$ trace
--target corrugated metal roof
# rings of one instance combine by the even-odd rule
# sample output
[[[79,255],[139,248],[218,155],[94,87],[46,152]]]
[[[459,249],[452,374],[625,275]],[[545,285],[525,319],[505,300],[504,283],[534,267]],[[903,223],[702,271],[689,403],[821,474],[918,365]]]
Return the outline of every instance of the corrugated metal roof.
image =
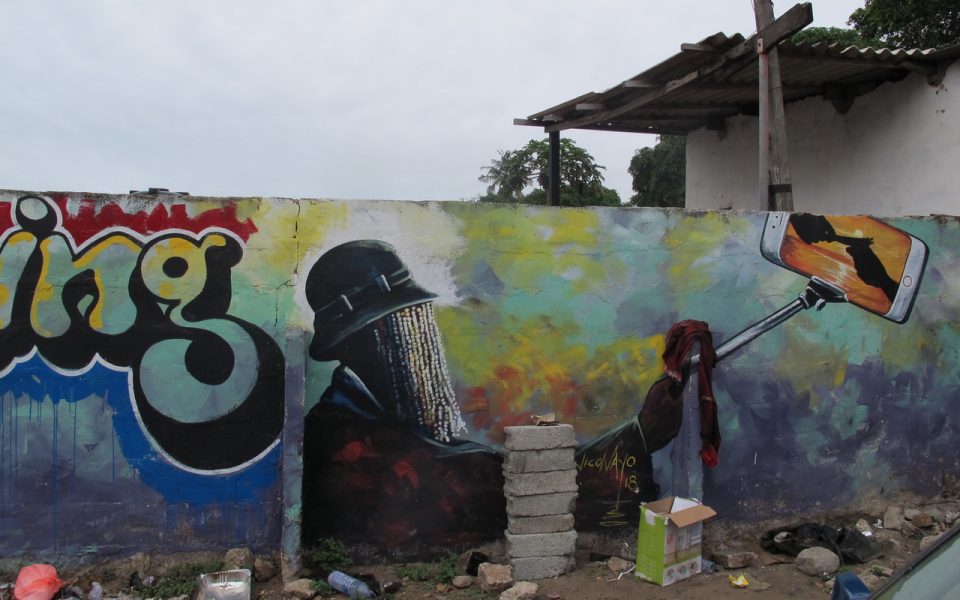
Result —
[[[718,59],[745,42],[745,36],[717,33],[694,44],[682,44],[680,53],[602,92],[590,92],[514,122],[523,125],[544,126],[548,131],[572,128],[653,133],[684,133],[707,125],[721,118],[739,114],[756,114],[758,109],[758,63],[755,53],[752,60],[738,62],[725,69],[715,69]],[[815,95],[821,95],[833,101],[839,110],[846,110],[855,97],[869,92],[884,82],[899,80],[911,72],[925,73],[932,82],[941,77],[946,66],[960,55],[960,45],[938,50],[875,48],[860,48],[834,43],[795,43],[788,40],[778,43],[784,102],[791,102]],[[599,115],[597,120],[591,120],[591,114]]]

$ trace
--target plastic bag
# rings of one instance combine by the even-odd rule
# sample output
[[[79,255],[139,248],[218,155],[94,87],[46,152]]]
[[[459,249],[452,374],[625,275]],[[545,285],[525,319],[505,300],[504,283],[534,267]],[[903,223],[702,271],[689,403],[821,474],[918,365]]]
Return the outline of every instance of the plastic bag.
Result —
[[[14,589],[14,596],[16,600],[51,600],[66,582],[60,580],[54,567],[46,564],[34,564],[20,568]]]
[[[746,588],[749,586],[749,582],[746,576],[740,573],[736,578],[732,575],[728,575],[728,580],[731,586],[738,588]]]

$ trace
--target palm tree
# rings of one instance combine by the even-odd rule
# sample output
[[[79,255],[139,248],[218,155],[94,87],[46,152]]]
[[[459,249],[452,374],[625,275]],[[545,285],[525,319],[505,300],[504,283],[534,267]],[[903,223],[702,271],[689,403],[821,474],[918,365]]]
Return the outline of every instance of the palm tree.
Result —
[[[500,150],[498,159],[493,159],[490,166],[483,167],[485,173],[479,177],[479,182],[488,183],[487,193],[509,202],[516,202],[522,199],[522,194],[532,178],[532,169],[523,151]]]

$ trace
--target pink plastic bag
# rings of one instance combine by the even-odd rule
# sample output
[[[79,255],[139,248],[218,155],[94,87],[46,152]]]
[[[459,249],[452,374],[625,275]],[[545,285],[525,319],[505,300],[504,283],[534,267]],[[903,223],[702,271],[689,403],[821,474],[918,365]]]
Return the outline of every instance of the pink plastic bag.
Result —
[[[46,564],[34,564],[20,568],[14,589],[14,596],[16,600],[51,600],[66,582],[60,580],[54,567]]]

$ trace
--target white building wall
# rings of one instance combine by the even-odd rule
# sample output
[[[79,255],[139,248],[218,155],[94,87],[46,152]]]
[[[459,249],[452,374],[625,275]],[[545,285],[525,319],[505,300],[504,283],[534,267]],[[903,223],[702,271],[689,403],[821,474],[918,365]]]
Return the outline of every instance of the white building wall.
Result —
[[[786,105],[790,168],[792,172],[795,211],[825,214],[870,214],[880,216],[960,214],[960,64],[949,68],[941,86],[930,86],[923,75],[912,74],[900,82],[887,83],[872,92],[856,98],[848,113],[839,115],[831,103],[818,96]],[[755,210],[759,208],[758,184],[757,117],[738,116],[727,119],[725,133],[700,129],[687,135],[686,207],[696,209],[740,209]]]

